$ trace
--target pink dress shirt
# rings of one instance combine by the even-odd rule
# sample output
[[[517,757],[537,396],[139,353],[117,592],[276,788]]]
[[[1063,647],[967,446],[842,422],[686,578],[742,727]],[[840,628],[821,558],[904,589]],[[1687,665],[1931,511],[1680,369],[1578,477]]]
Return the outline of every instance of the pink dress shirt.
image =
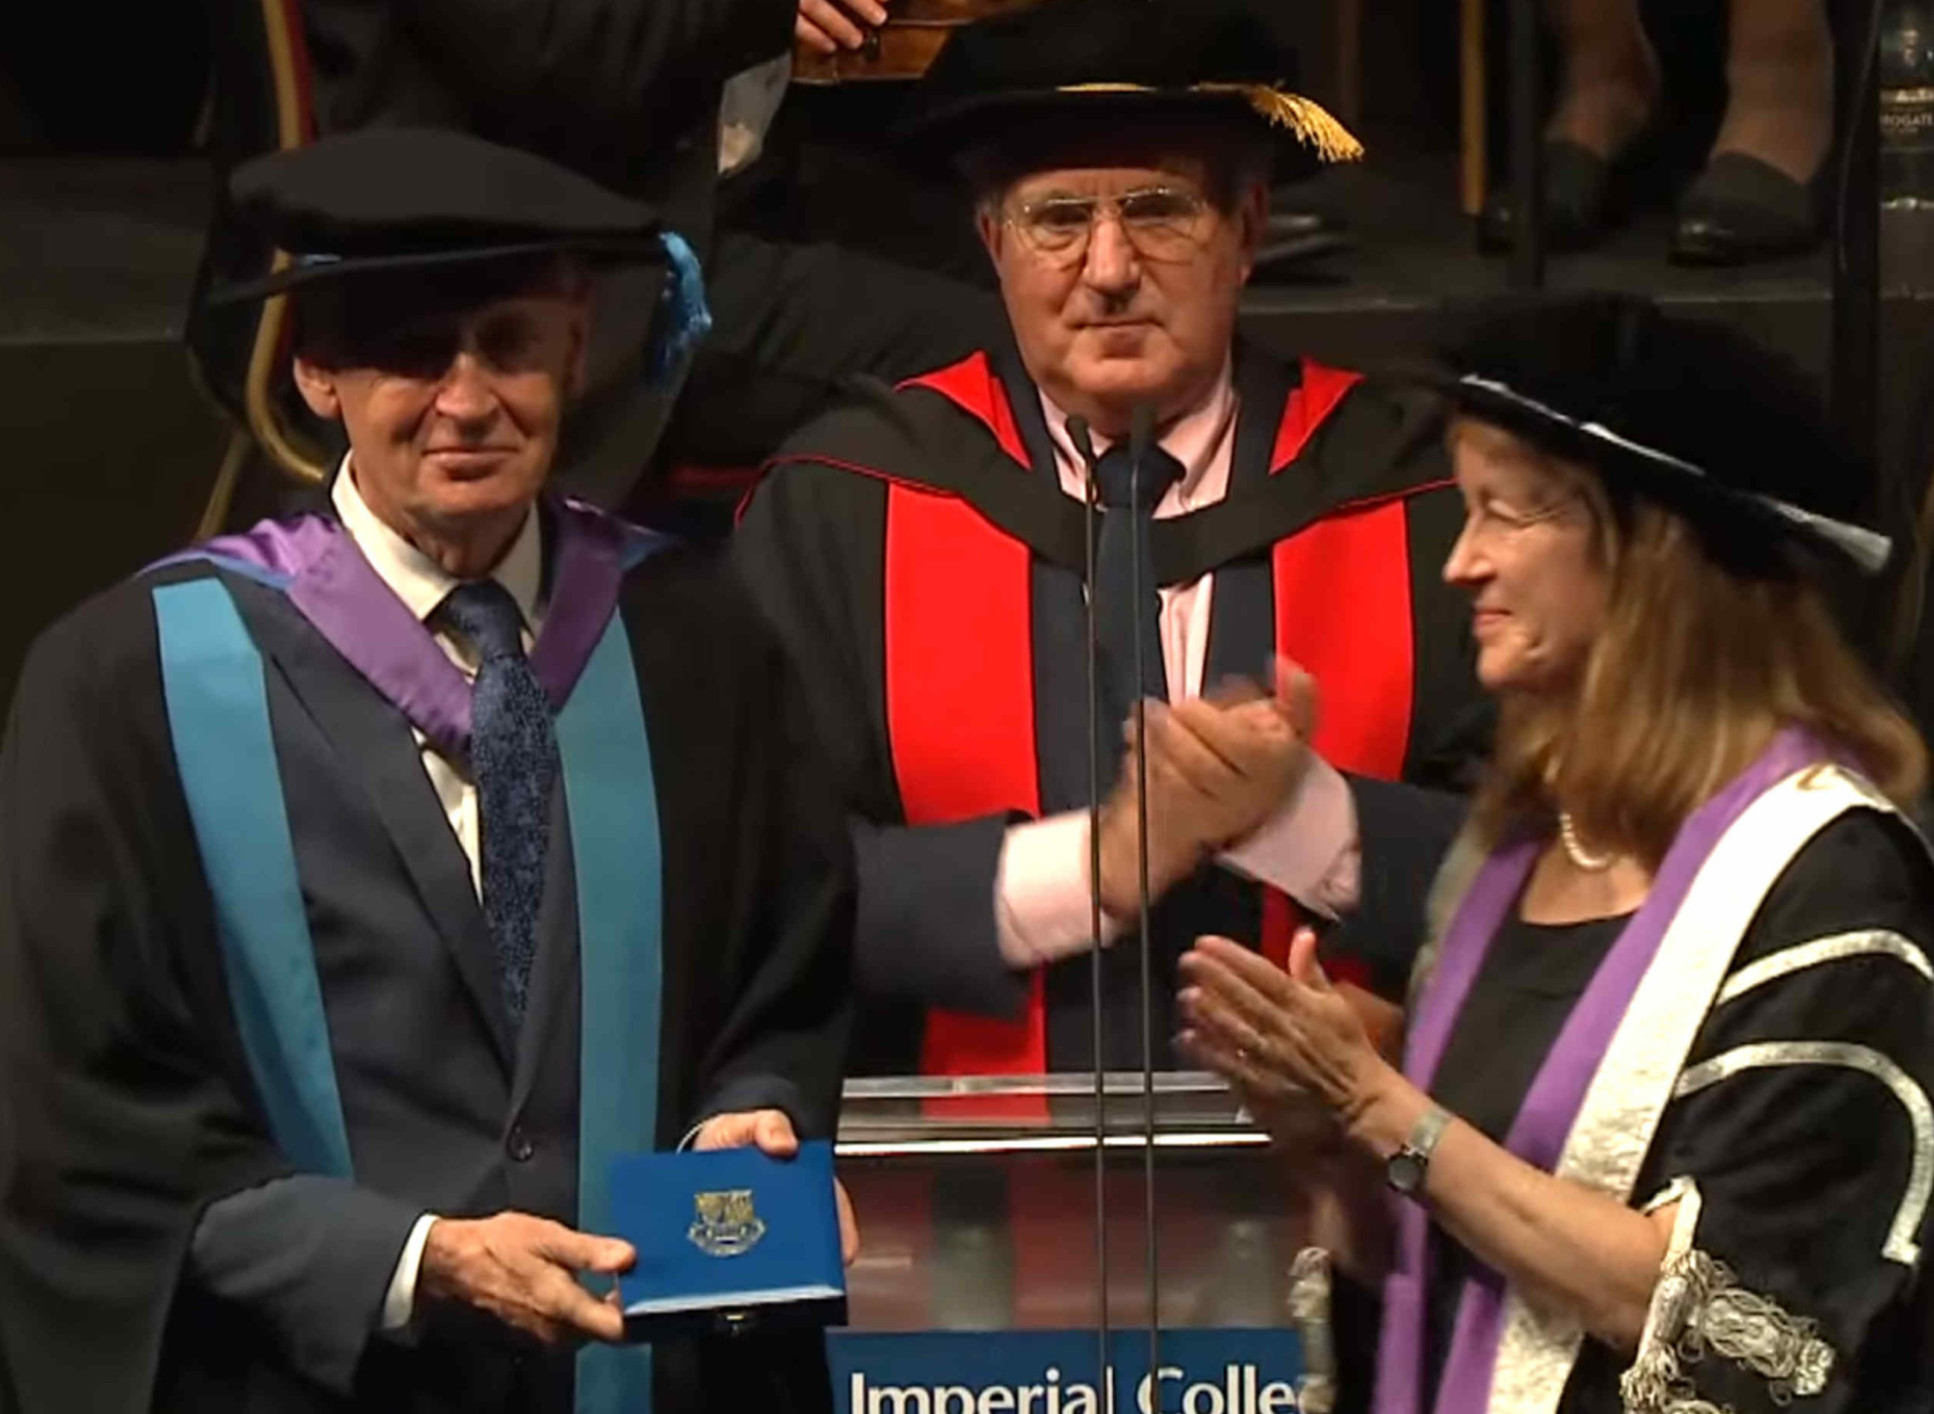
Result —
[[[1002,956],[1012,968],[1026,968],[1087,950],[1091,943],[1087,811],[1077,810],[1009,827],[1005,837],[996,882],[996,912]],[[1253,835],[1219,857],[1221,864],[1287,892],[1330,917],[1356,899],[1355,809],[1346,783],[1327,763],[1315,758],[1296,794]],[[1207,398],[1164,431],[1159,444],[1183,466],[1183,475],[1155,508],[1157,519],[1181,515],[1218,503],[1228,491],[1238,407],[1230,366],[1226,365]],[[1160,589],[1160,626],[1169,699],[1177,702],[1201,695],[1214,577],[1206,575],[1189,583]],[[1064,493],[1082,499],[1086,470],[1067,434],[1067,415],[1043,394],[1041,399]],[[1104,918],[1104,945],[1120,930]],[[1095,452],[1104,452],[1113,442],[1096,435]]]

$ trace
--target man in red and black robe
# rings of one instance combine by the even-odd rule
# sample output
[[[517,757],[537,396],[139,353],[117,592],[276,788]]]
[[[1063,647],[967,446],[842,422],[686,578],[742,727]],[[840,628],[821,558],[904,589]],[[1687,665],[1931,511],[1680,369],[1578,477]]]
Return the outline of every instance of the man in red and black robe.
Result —
[[[859,974],[870,1003],[858,1037],[860,1069],[965,1074],[1083,1070],[1094,1064],[1088,818],[1091,728],[1106,782],[1118,775],[1123,694],[1101,690],[1102,721],[1090,717],[1084,611],[1089,453],[1102,486],[1142,408],[1153,426],[1147,499],[1097,511],[1105,560],[1109,517],[1143,516],[1149,670],[1131,681],[1151,697],[1149,815],[1157,836],[1220,820],[1181,848],[1177,871],[1155,850],[1156,1065],[1167,1064],[1173,958],[1204,931],[1284,950],[1295,919],[1353,904],[1329,954],[1383,990],[1401,986],[1430,874],[1454,825],[1490,725],[1471,671],[1467,607],[1439,578],[1462,517],[1430,402],[1309,361],[1282,362],[1233,340],[1234,309],[1263,223],[1267,179],[1351,153],[1355,143],[1314,105],[1261,80],[1289,66],[1238,12],[1204,0],[1155,0],[1133,29],[1102,23],[1108,0],[1068,0],[962,30],[924,80],[909,127],[924,152],[950,154],[975,186],[981,231],[1000,277],[1015,339],[893,389],[876,385],[792,438],[746,505],[735,561],[798,660],[816,721],[841,771],[860,861]],[[1110,1068],[1141,1064],[1142,1002],[1133,905],[1104,854],[1103,1057]],[[1321,701],[1309,768],[1271,776],[1272,725],[1232,682],[1266,683],[1281,659],[1312,675]],[[1358,888],[1352,856],[1305,859],[1311,840],[1373,840],[1379,869]],[[1158,755],[1179,730],[1210,774]],[[1217,813],[1222,786],[1242,808]]]

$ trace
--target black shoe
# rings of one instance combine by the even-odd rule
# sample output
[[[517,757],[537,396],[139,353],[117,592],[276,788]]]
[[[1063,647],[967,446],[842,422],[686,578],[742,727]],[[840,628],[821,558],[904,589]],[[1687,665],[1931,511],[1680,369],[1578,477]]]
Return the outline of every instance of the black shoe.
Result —
[[[1800,253],[1812,249],[1823,236],[1820,206],[1813,184],[1802,184],[1759,159],[1738,151],[1714,156],[1682,198],[1668,254],[1674,263],[1717,266],[1732,266]]]
[[[1547,250],[1559,253],[1581,250],[1597,243],[1608,230],[1612,216],[1613,162],[1578,143],[1560,139],[1546,142],[1543,149],[1544,235]],[[1506,190],[1491,195],[1478,219],[1479,249],[1488,254],[1502,254],[1513,248],[1519,223],[1514,195]]]

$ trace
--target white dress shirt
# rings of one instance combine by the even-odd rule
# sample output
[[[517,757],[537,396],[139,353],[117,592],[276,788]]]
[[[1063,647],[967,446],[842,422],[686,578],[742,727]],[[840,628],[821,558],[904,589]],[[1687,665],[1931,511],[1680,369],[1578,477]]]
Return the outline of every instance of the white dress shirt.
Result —
[[[1080,809],[1008,827],[996,877],[996,920],[1002,957],[1012,968],[1025,969],[1087,950],[1091,937],[1088,813]],[[1327,764],[1314,756],[1296,793],[1267,823],[1218,859],[1225,866],[1290,893],[1305,904],[1331,916],[1355,898],[1355,810],[1346,782]],[[1218,503],[1228,492],[1239,402],[1228,363],[1207,397],[1163,432],[1159,444],[1182,465],[1183,473],[1154,509],[1156,519],[1181,515]],[[1201,695],[1214,583],[1212,573],[1193,581],[1160,589],[1160,627],[1169,700],[1177,702]],[[1042,393],[1041,400],[1064,493],[1083,500],[1086,470],[1067,432],[1068,415]],[[1104,917],[1104,944],[1121,929]],[[1098,455],[1113,443],[1097,434],[1093,439]]]
[[[332,489],[332,502],[343,526],[376,573],[416,617],[426,623],[459,581],[376,516],[357,491],[347,460]],[[509,592],[524,619],[523,643],[528,652],[542,623],[542,537],[537,514],[529,515],[491,576]],[[458,765],[439,753],[416,731],[422,763],[471,866],[474,887],[481,893],[477,790]],[[433,637],[468,679],[474,680],[479,660],[473,646],[439,626],[432,626]]]
[[[341,523],[372,569],[420,621],[426,622],[459,581],[376,516],[359,493],[347,456],[331,490],[332,502]],[[470,866],[473,885],[481,900],[481,867],[478,796],[476,786],[460,765],[441,754],[419,731],[413,731],[423,766]],[[538,514],[531,512],[491,576],[508,591],[524,617],[524,648],[529,649],[542,622],[542,537]],[[407,1326],[413,1314],[414,1296],[423,1248],[437,1215],[425,1212],[415,1223],[397,1264],[381,1310],[380,1329],[391,1332]],[[472,644],[433,625],[432,636],[469,680],[475,677],[479,658]]]

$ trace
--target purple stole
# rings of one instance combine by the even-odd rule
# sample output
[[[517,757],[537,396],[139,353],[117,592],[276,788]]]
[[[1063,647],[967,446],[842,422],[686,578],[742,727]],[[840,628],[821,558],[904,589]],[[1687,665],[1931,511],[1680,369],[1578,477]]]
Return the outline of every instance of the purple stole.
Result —
[[[285,521],[264,520],[245,532],[219,537],[162,561],[162,565],[203,558],[281,589],[320,634],[447,756],[468,758],[472,688],[427,630],[385,584],[335,519],[312,514]],[[530,654],[531,668],[557,711],[567,702],[610,617],[624,573],[665,539],[574,501],[546,501],[553,529],[551,589],[543,625]]]
[[[1798,730],[1779,733],[1760,757],[1687,819],[1662,862],[1646,900],[1620,934],[1577,1002],[1536,1075],[1504,1143],[1509,1151],[1546,1172],[1554,1170],[1604,1053],[1697,874],[1725,832],[1762,793],[1794,773],[1830,758],[1818,742]],[[1375,1414],[1479,1414],[1487,1405],[1502,1330],[1506,1290],[1502,1279],[1489,1271],[1464,1285],[1435,1404],[1425,1403],[1425,1296],[1428,1279],[1428,1217],[1421,1204],[1401,1201],[1396,1263],[1385,1283]],[[1491,942],[1519,898],[1544,841],[1534,839],[1508,843],[1492,854],[1472,881],[1442,940],[1434,975],[1422,990],[1407,1039],[1404,1074],[1427,1090]]]

